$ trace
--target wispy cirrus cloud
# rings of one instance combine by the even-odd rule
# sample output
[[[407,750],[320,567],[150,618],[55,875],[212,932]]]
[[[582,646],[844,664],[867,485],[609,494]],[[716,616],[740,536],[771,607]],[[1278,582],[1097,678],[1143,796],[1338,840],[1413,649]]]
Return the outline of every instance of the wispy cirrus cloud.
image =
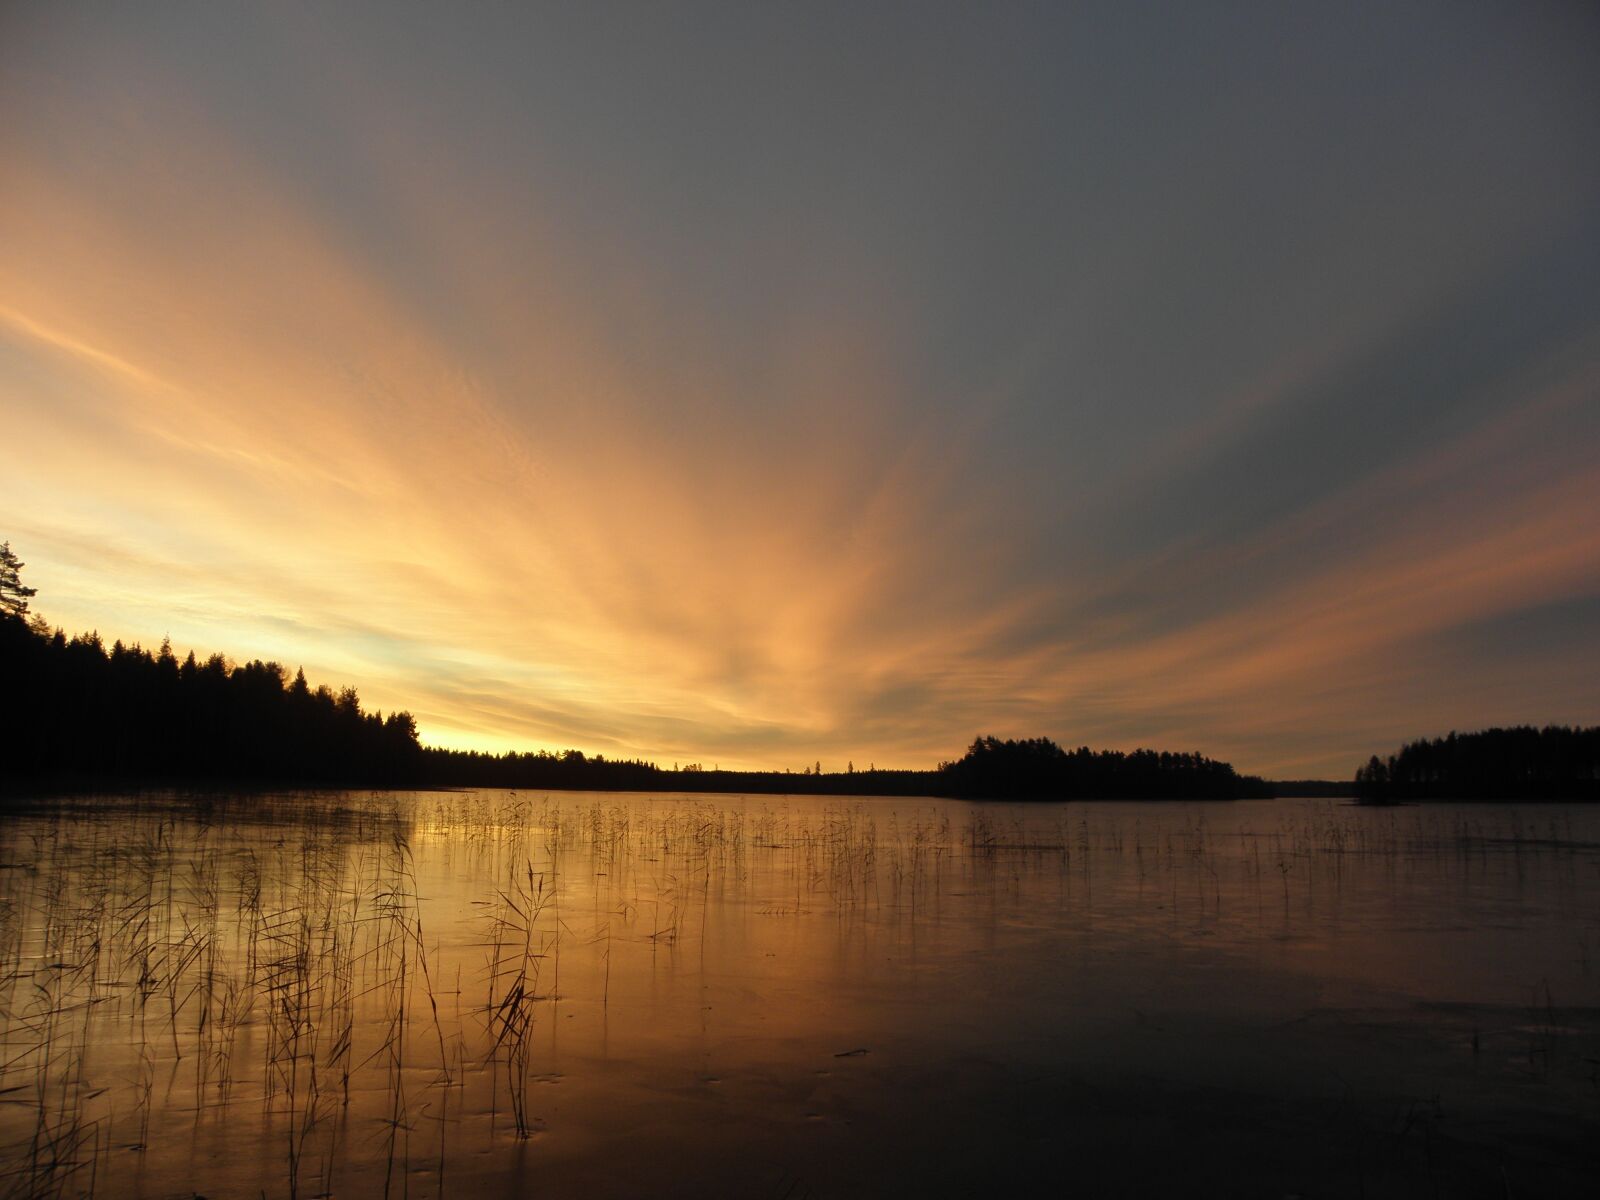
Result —
[[[1132,16],[1081,28],[1067,12],[907,29],[882,13],[794,24],[782,13],[730,12],[692,37],[679,23],[483,10],[461,20],[340,11],[128,15],[24,6],[3,18],[0,150],[0,532],[22,551],[45,614],[74,630],[276,658],[418,715],[426,738],[475,747],[560,746],[732,765],[927,764],[981,732],[1204,748],[1258,772],[1335,775],[1403,736],[1501,720],[1595,720],[1592,684],[1571,666],[1595,650],[1597,384],[1600,380],[1600,173],[1594,165],[1581,32],[1468,14],[1445,42],[1417,14],[1374,7],[1387,41],[1335,13],[1248,30],[1190,13],[1188,34],[1151,46]]]

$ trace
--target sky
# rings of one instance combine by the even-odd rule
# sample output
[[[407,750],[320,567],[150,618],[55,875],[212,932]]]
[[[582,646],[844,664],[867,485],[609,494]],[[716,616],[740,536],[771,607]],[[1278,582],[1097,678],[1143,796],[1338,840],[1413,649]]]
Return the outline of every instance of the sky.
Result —
[[[932,766],[980,735],[1051,737],[1067,745],[1198,750],[1270,777],[1339,777],[1410,738],[1496,724],[1600,722],[1600,9],[1588,4],[1142,4],[253,5],[0,3],[0,525],[50,623],[134,642],[276,660],[384,709],[409,708],[426,743],[494,750],[556,748],[728,767]]]

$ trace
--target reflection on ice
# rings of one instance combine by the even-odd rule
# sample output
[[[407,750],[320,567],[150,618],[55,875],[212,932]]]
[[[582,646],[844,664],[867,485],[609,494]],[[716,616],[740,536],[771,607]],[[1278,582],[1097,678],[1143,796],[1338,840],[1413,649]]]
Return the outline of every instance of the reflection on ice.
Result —
[[[1497,1173],[1547,1193],[1580,1183],[1594,1125],[1600,822],[1585,808],[1461,806],[1372,810],[1321,801],[986,806],[930,800],[472,792],[125,799],[37,807],[0,825],[0,1170],[10,1195],[514,1195],[534,1186],[587,1195],[693,1191],[784,1195],[955,1194],[1052,1170],[1135,1190],[1220,1183],[1242,1169],[1261,1186],[1304,1191],[1317,1179],[1378,1195]]]

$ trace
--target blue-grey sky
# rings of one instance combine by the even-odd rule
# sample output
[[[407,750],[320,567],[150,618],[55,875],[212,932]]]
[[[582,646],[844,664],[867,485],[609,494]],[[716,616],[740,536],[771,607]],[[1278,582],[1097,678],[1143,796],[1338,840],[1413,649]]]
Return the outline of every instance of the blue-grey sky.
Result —
[[[1493,723],[1600,720],[1600,10],[1589,4],[1119,4],[1095,5],[4,5],[0,18],[0,519],[50,620],[123,638],[275,658],[417,714],[425,739],[451,745],[550,747],[748,766],[928,765],[982,733],[1205,751],[1269,775],[1338,775],[1407,737]]]

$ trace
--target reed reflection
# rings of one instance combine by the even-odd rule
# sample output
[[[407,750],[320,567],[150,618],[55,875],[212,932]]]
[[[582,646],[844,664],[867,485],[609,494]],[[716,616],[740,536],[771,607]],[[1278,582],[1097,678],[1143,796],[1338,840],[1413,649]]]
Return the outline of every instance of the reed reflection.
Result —
[[[1600,839],[1591,812],[1553,807],[1374,809],[1328,803],[971,805],[954,800],[484,792],[115,798],[33,808],[0,830],[0,954],[5,1037],[0,1130],[6,1186],[11,1195],[160,1194],[515,1195],[528,1187],[627,1195],[647,1169],[662,1188],[865,1195],[901,1184],[948,1195],[1148,1140],[1152,1109],[1180,1111],[1205,1087],[1251,1118],[1280,1122],[1283,1143],[1252,1168],[1274,1186],[1305,1177],[1307,1148],[1336,1132],[1350,1151],[1315,1171],[1382,1191],[1426,1182],[1414,1151],[1478,1121],[1498,1122],[1506,1152],[1540,1138],[1556,1148],[1525,1180],[1560,1192],[1582,1145],[1562,1112],[1582,1113],[1596,1041],[1589,949]],[[1450,1102],[1399,1132],[1383,1122],[1421,1078]],[[1164,1144],[1214,1158],[1227,1146],[1168,1128]],[[1436,1173],[1479,1171],[1488,1151],[1466,1142]],[[1154,1165],[1122,1162],[1117,1179],[1177,1186]],[[1348,1058],[1354,1028],[1389,1041],[1385,1055]]]

